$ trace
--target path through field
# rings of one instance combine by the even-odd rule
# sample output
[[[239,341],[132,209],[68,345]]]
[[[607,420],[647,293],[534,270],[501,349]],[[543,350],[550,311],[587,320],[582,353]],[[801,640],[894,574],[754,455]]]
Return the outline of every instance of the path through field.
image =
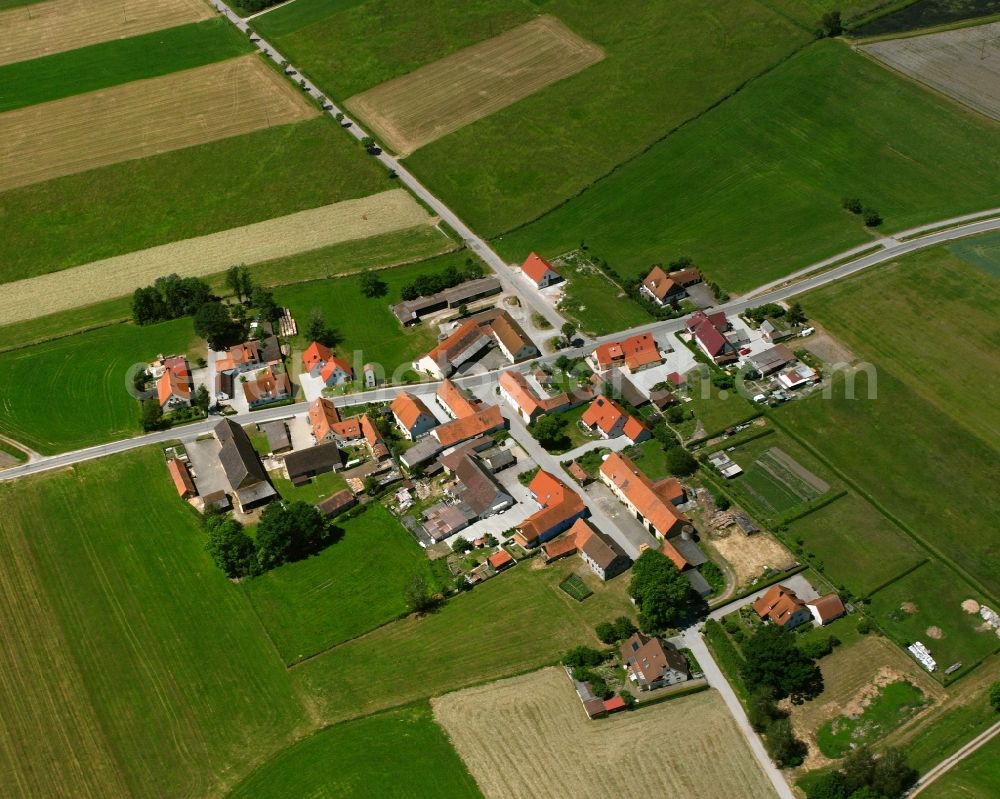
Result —
[[[259,263],[348,241],[436,222],[404,189],[394,189],[363,198],[350,200],[196,238],[184,240],[94,262],[69,269],[5,284],[0,295],[0,317],[7,322],[16,322],[125,295],[165,274],[176,273],[182,276],[202,276],[222,272],[231,265]]]
[[[305,100],[300,91],[254,54],[210,65],[14,110],[0,115],[0,191],[123,161],[140,158],[318,116],[320,110]]]
[[[78,48],[112,39],[127,37],[211,18],[213,14],[211,8],[201,0],[50,0],[0,12],[0,65],[39,57]]]

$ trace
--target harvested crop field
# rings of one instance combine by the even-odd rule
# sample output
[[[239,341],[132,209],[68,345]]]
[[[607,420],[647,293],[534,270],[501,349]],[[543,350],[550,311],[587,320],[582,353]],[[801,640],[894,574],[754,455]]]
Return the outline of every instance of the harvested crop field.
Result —
[[[719,553],[729,564],[735,573],[737,587],[746,586],[751,579],[759,576],[768,569],[783,569],[796,561],[794,556],[780,543],[767,533],[746,535],[734,527],[722,537],[712,536],[711,543]]]
[[[403,155],[479,119],[504,108],[546,86],[574,74],[603,59],[605,54],[598,46],[581,38],[554,17],[544,16],[422,67],[411,73],[386,82],[346,100],[347,107],[363,118],[386,145]]]
[[[603,799],[608,796],[682,796],[686,799],[716,799],[721,796],[774,797],[774,792],[716,691],[712,690],[597,721],[589,721],[571,684],[562,669],[548,668],[531,674],[451,694],[432,700],[435,718],[442,725],[486,797],[566,797]],[[670,742],[669,747],[636,745],[640,742]]]
[[[1000,22],[978,26],[864,45],[860,49],[890,67],[953,98],[959,102],[994,119],[1000,120]]]
[[[50,0],[0,12],[0,65],[70,50],[112,39],[124,38],[214,17],[211,7],[203,0]]]
[[[0,115],[0,190],[10,189],[127,160],[149,156],[317,116],[320,110],[305,100],[291,84],[254,54],[236,59],[14,110]]]
[[[14,322],[94,303],[127,294],[165,274],[176,273],[182,276],[201,276],[221,272],[234,263],[254,264],[325,247],[342,242],[420,226],[435,221],[404,189],[394,189],[363,198],[345,201],[205,236],[184,240],[94,262],[70,269],[5,284],[0,299],[0,318]]]

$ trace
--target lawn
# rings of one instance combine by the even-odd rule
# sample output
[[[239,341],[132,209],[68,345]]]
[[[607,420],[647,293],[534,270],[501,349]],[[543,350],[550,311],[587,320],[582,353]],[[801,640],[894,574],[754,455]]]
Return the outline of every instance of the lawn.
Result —
[[[855,373],[855,399],[845,399],[845,376],[837,377],[830,400],[818,396],[783,406],[772,418],[834,466],[853,488],[903,524],[941,557],[951,560],[994,598],[1000,595],[1000,498],[994,489],[1000,477],[1000,467],[995,450],[915,394],[880,364],[877,376],[877,399],[868,399],[869,379],[864,372]]]
[[[923,692],[904,679],[882,687],[857,716],[839,716],[823,725],[817,733],[818,746],[825,756],[831,758],[841,758],[855,747],[870,744],[883,737],[911,717],[925,702]]]
[[[159,354],[187,353],[192,358],[204,353],[204,342],[195,338],[190,317],[144,327],[129,324],[118,324],[0,354],[0,432],[44,454],[51,454],[140,434],[138,402],[130,393],[129,370],[136,363],[147,363]]]
[[[954,242],[946,248],[955,255],[986,273],[996,278],[1000,278],[1000,233],[996,232]]]
[[[569,558],[538,571],[525,562],[464,594],[449,600],[440,610],[420,619],[411,617],[389,624],[292,669],[297,684],[315,698],[317,716],[328,722],[360,716],[403,703],[438,695],[466,686],[532,670],[558,660],[566,649],[578,644],[599,645],[591,629],[595,623],[629,613],[631,606],[625,594],[628,574],[604,584],[588,572],[582,579],[595,594],[579,603],[557,587],[565,577],[582,566],[577,558]]]
[[[122,39],[117,39],[77,49],[26,61],[22,61],[0,67],[0,84],[6,88],[0,96],[0,112],[105,88],[136,80],[146,79],[227,59],[254,50],[248,38],[238,33],[233,25],[219,18]]]
[[[4,220],[5,234],[0,241],[0,282],[15,280],[182,239],[203,235],[389,189],[393,184],[381,169],[327,118],[318,118],[106,167],[0,193],[0,215]]]
[[[854,493],[848,494],[790,524],[787,538],[794,543],[801,539],[804,550],[819,559],[823,566],[825,576],[838,586],[844,586],[856,595],[862,597],[913,567],[926,557],[926,553],[903,532],[878,511]]]
[[[343,337],[336,350],[353,364],[375,363],[384,366],[387,377],[396,373],[395,382],[402,382],[402,371],[409,370],[414,359],[430,350],[437,342],[437,327],[418,325],[404,329],[389,310],[389,305],[399,301],[401,288],[414,280],[417,275],[438,273],[451,265],[461,267],[468,256],[464,253],[454,253],[379,272],[388,292],[382,297],[365,297],[357,277],[346,277],[302,283],[275,289],[275,297],[279,304],[289,307],[298,323],[300,335],[296,341],[298,349],[303,350],[309,344],[304,335],[312,312],[316,308],[324,314],[326,321]],[[281,274],[280,262],[275,264],[275,270]]]
[[[995,737],[942,776],[925,790],[922,795],[926,799],[994,799],[1000,795],[1000,737]]]
[[[593,442],[599,439],[599,435],[586,432],[581,426],[582,415],[588,410],[589,404],[584,404],[575,408],[557,413],[547,414],[547,416],[556,420],[562,425],[561,433],[565,438],[564,446],[551,447],[545,446],[546,450],[555,454],[559,454],[567,452],[585,444]],[[534,423],[527,428],[535,436]]]
[[[653,437],[638,445],[630,448],[625,454],[629,456],[649,479],[655,481],[668,476],[669,472],[666,462],[666,451],[661,443]]]
[[[0,659],[0,751],[6,796],[155,797],[222,796],[237,776],[308,729],[306,715],[289,679],[244,597],[209,560],[196,514],[177,497],[158,449],[150,448],[0,485],[0,541],[4,600],[0,613],[6,642]]]
[[[303,485],[297,487],[292,485],[291,481],[281,476],[281,472],[276,471],[270,474],[272,483],[283,499],[287,501],[302,501],[312,504],[316,504],[334,493],[347,487],[346,481],[338,472],[328,472],[318,475]],[[266,444],[266,436],[264,436],[264,444],[265,450],[270,451]]]
[[[405,613],[404,591],[414,575],[419,573],[433,586],[429,561],[417,543],[381,505],[374,504],[359,516],[337,522],[344,535],[317,555],[301,561],[286,564],[243,584],[247,595],[285,662],[292,663],[361,635]]]
[[[567,251],[585,239],[592,253],[607,260],[620,274],[633,274],[656,262],[687,254],[712,279],[731,292],[741,292],[870,239],[857,218],[839,207],[844,195],[856,195],[881,212],[886,232],[1000,205],[1000,148],[996,148],[998,125],[906,81],[835,41],[826,40],[807,47],[720,105],[671,135],[564,205],[496,243],[503,255],[515,262],[534,249],[546,256]],[[415,157],[426,158],[432,148],[447,147],[451,159],[461,158],[451,135]],[[482,184],[464,170],[461,177],[469,188]],[[443,197],[458,204],[446,190]]]
[[[588,263],[564,262],[559,264],[560,271],[567,280],[564,297],[559,306],[560,310],[569,316],[586,333],[593,335],[602,335],[652,322],[654,318],[627,295],[596,267]]]
[[[235,788],[227,799],[284,799],[292,796],[313,799],[361,799],[374,796],[386,799],[470,799],[482,796],[466,767],[452,747],[446,734],[435,722],[429,706],[424,702],[326,728],[277,755]]]
[[[943,671],[958,661],[965,665],[956,674],[961,674],[985,656],[1000,649],[1000,641],[992,630],[980,630],[982,619],[976,614],[966,612],[960,605],[967,599],[982,601],[982,596],[952,571],[937,561],[931,561],[900,580],[877,592],[871,598],[871,616],[898,643],[904,646],[919,640],[930,650],[938,665],[935,675],[938,679],[954,679],[955,675],[944,678]]]
[[[601,0],[551,0],[542,6],[521,0],[480,0],[461,4],[438,0],[411,5],[372,0],[343,7],[341,3],[328,4],[333,14],[291,32],[285,26],[299,0],[288,9],[263,16],[256,23],[265,36],[277,33],[276,44],[332,97],[345,98],[473,44],[491,38],[542,13],[553,15],[581,37],[604,49],[606,59],[430,144],[407,158],[410,168],[479,232],[492,236],[524,224],[576,194],[677,127],[691,120],[808,41],[810,35],[758,1],[719,0],[708,7],[694,0],[659,3],[630,0],[610,14]],[[587,233],[556,252],[575,247]],[[572,153],[572,170],[565,167],[566,153]]]
[[[696,431],[698,438],[712,437],[739,423],[746,421],[760,413],[759,408],[733,390],[721,390],[707,381],[696,381],[693,374],[688,374],[688,396],[691,400],[682,406],[685,410],[692,411],[700,424]]]
[[[1000,406],[984,377],[995,368],[1000,322],[996,310],[1000,303],[1000,279],[993,279],[943,246],[920,252],[809,294],[804,302],[807,312],[822,322],[857,354],[891,373],[932,407],[934,415],[948,416],[993,447],[1000,448]],[[959,246],[972,257],[990,256],[995,236],[970,239]],[[924,290],[933,283],[934,292]]]

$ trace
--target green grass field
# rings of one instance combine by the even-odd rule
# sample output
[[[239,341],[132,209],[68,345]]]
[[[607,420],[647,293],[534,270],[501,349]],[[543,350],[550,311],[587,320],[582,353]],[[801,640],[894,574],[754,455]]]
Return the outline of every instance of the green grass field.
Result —
[[[655,481],[667,477],[669,473],[666,463],[666,451],[661,443],[654,438],[651,438],[632,448],[626,453],[649,479]]]
[[[760,413],[760,409],[735,391],[718,389],[707,380],[696,380],[694,374],[687,375],[688,395],[691,401],[683,404],[684,409],[692,411],[700,425],[697,429],[698,437],[716,435],[737,424],[745,421]],[[678,342],[677,346],[685,346]]]
[[[924,799],[993,799],[1000,795],[1000,737],[995,737],[954,767],[929,786],[923,793]]]
[[[866,596],[873,590],[919,563],[927,555],[909,537],[864,500],[853,493],[848,494],[790,524],[787,538],[793,542],[801,539],[804,550],[818,558],[823,563],[825,576],[838,586],[844,586],[858,596]]]
[[[944,670],[956,662],[964,663],[964,668],[956,673],[961,674],[985,656],[1000,649],[1000,641],[992,629],[980,631],[982,620],[977,614],[971,614],[962,609],[961,603],[969,598],[982,602],[982,596],[952,571],[936,561],[930,561],[900,580],[877,592],[871,597],[871,615],[898,644],[907,645],[919,640],[929,648],[938,665],[935,675],[942,680]],[[937,627],[941,638],[936,638],[927,631]]]
[[[390,624],[291,669],[297,684],[314,698],[317,715],[327,723],[360,716],[403,703],[433,696],[473,684],[525,672],[557,661],[565,650],[580,643],[598,644],[591,627],[601,621],[631,612],[626,594],[627,574],[602,585],[597,578],[583,580],[595,593],[584,602],[578,602],[559,589],[558,584],[571,572],[579,568],[579,561],[572,557],[539,571],[520,565],[448,602],[438,611],[420,619],[410,617]]]
[[[204,535],[193,511],[178,499],[158,450],[154,447],[0,485],[0,550],[0,581],[5,598],[0,613],[6,643],[0,656],[0,752],[6,796],[151,797],[219,796],[254,764],[310,728],[286,672],[243,596],[212,563],[203,548]]]
[[[144,327],[120,324],[0,354],[0,432],[46,455],[140,434],[138,402],[129,392],[128,370],[136,363],[147,363],[159,354],[187,353],[191,359],[204,352],[204,343],[194,337],[191,319],[186,318]]]
[[[808,47],[694,122],[671,135],[568,204],[496,242],[503,255],[516,262],[533,249],[544,255],[562,253],[585,239],[591,250],[625,276],[645,271],[651,263],[689,254],[706,274],[729,291],[741,292],[869,239],[858,218],[840,209],[842,197],[854,194],[881,211],[887,232],[997,205],[1000,198],[1000,148],[995,147],[1000,126],[936,96],[857,55],[838,42],[826,40]],[[459,177],[471,188],[479,183],[466,172]],[[444,191],[453,205],[461,194]],[[433,146],[452,144],[453,136]]]
[[[1000,406],[982,380],[994,368],[1000,332],[1000,318],[995,311],[1000,304],[1000,279],[992,279],[944,248],[936,248],[912,255],[850,279],[840,281],[808,296],[805,307],[810,314],[831,325],[837,336],[860,357],[874,362],[881,369],[887,369],[933,408],[933,413],[950,417],[995,448],[1000,448]],[[968,253],[982,252],[990,242],[973,238],[961,244]],[[924,290],[933,283],[933,293]]]
[[[955,242],[947,247],[949,251],[987,274],[1000,279],[1000,233],[991,233]]]
[[[345,479],[338,472],[329,472],[316,476],[302,486],[293,486],[289,480],[280,476],[281,472],[271,472],[271,479],[274,486],[284,500],[291,501],[301,501],[314,504],[347,487]]]
[[[431,586],[434,582],[426,555],[412,537],[381,505],[374,504],[359,516],[337,523],[344,536],[314,557],[285,565],[244,583],[246,593],[286,663],[292,663],[367,632],[405,613],[404,591],[413,575],[421,573]]]
[[[429,705],[422,703],[326,728],[283,752],[263,766],[229,794],[229,799],[284,799],[291,796],[313,799],[362,799],[375,796],[386,799],[471,799],[481,796],[476,784],[441,728],[435,723]]]
[[[924,703],[923,693],[916,687],[905,680],[885,685],[856,718],[841,716],[825,723],[817,732],[817,742],[822,754],[829,758],[841,758],[856,746],[869,745],[883,737],[912,716]]]
[[[43,1],[41,0],[0,0],[0,10],[7,10],[13,8],[34,4]]]
[[[552,0],[541,6],[525,0],[481,0],[458,4],[440,0],[413,5],[371,0],[360,3],[327,3],[332,12],[320,21],[298,2],[259,19],[256,25],[333,97],[345,98],[523,23],[540,13],[551,14],[606,52],[606,59],[429,145],[406,159],[411,168],[480,232],[491,236],[525,223],[577,193],[679,125],[689,121],[806,42],[809,37],[802,29],[757,1],[719,0],[709,8],[693,0],[662,4],[630,0],[610,14],[600,0]],[[573,169],[565,169],[566,153],[572,153]],[[310,18],[302,28],[292,17]]]
[[[387,189],[393,185],[385,173],[327,118],[318,118],[106,167],[0,193],[0,213],[6,234],[0,239],[0,282],[15,280],[190,237],[199,236]]]
[[[773,418],[814,448],[853,483],[851,487],[875,501],[942,556],[952,560],[994,597],[1000,596],[1000,541],[996,538],[1000,523],[1000,500],[993,488],[1000,479],[1000,465],[992,448],[911,391],[880,362],[877,377],[877,399],[867,400],[869,381],[864,373],[858,373],[855,388],[857,399],[845,399],[844,377],[837,377],[831,399],[818,396],[786,405]]]
[[[443,271],[450,264],[462,266],[467,256],[463,253],[453,253],[384,271],[378,273],[387,286],[386,296],[370,298],[363,295],[357,277],[346,277],[281,287],[275,290],[275,298],[281,304],[290,308],[299,325],[300,335],[297,340],[300,350],[309,345],[303,336],[313,308],[322,311],[328,323],[340,333],[343,338],[336,350],[353,363],[355,351],[360,351],[360,363],[371,362],[383,364],[389,377],[399,366],[409,369],[413,358],[430,350],[437,341],[437,328],[424,325],[404,329],[388,309],[389,304],[399,301],[401,287],[410,282],[419,274]],[[281,274],[280,264],[276,264],[276,271]]]
[[[124,39],[117,39],[86,47],[0,67],[0,84],[6,88],[0,95],[0,112],[96,90],[132,81],[150,78],[200,66],[251,52],[253,48],[247,37],[238,33],[233,25],[220,18],[167,29]]]
[[[582,331],[592,335],[602,335],[652,322],[654,318],[631,299],[615,284],[595,267],[589,264],[562,263],[559,270],[567,280],[564,297],[559,306],[560,310],[575,322]]]

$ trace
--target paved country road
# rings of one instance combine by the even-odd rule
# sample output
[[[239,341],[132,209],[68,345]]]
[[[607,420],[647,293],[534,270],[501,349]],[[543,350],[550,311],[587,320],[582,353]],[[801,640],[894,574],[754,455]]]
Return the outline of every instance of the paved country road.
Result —
[[[976,751],[995,737],[1000,734],[1000,721],[969,742],[952,755],[945,759],[925,773],[907,796],[913,797],[919,794],[927,787],[964,759]]]

